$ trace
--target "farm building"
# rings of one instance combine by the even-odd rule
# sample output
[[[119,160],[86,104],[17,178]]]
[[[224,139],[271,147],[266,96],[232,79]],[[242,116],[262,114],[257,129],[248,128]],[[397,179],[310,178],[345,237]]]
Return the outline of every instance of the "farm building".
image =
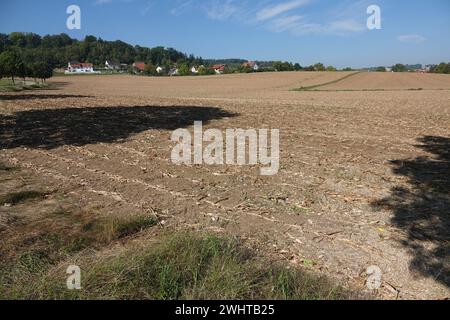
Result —
[[[145,69],[146,64],[143,62],[134,62],[136,63],[132,63],[134,64],[132,65],[136,72],[140,72],[139,73],[144,71]]]
[[[120,62],[113,60],[106,60],[105,64],[105,68],[111,70],[119,70],[122,68],[122,64],[121,66]]]
[[[160,74],[164,72],[165,70],[166,69],[160,66],[159,65],[156,69],[157,73]]]
[[[218,74],[223,74],[225,70],[226,65],[224,64],[218,64],[216,65],[215,65],[211,68]]]
[[[89,63],[82,63],[74,61],[68,63],[68,66],[65,72],[67,74],[85,74],[90,73],[94,74],[99,72],[95,72],[93,68],[93,64]]]
[[[199,70],[198,72],[199,67],[197,67],[193,66],[190,71],[191,71],[192,74],[198,74]]]
[[[179,74],[179,69],[177,68],[172,68],[169,72],[169,76],[178,76]]]
[[[242,67],[248,67],[254,70],[254,71],[258,71],[259,69],[259,64],[258,66],[257,62],[253,61],[250,61],[243,63]]]

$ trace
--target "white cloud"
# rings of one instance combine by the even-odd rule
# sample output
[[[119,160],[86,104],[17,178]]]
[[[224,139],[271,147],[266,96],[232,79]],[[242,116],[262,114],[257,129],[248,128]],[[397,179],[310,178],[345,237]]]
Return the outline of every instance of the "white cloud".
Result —
[[[396,38],[401,42],[406,43],[419,44],[425,41],[426,39],[424,36],[412,34],[413,35],[401,35]]]
[[[289,32],[294,35],[299,36],[307,34],[318,34],[339,35],[344,36],[352,33],[364,31],[365,29],[364,25],[354,20],[335,20],[327,24],[323,24],[314,22],[310,22],[303,16],[294,15],[277,18],[271,21],[268,26],[268,29],[273,32]]]
[[[303,17],[298,15],[292,15],[294,16],[289,16],[281,18],[274,19],[270,27],[271,31],[276,32],[282,32],[296,28],[300,25],[301,25]]]
[[[222,20],[220,21],[226,20],[236,15],[239,11],[239,7],[235,4],[233,0],[226,0],[225,2],[216,0],[207,4],[203,8],[208,18],[214,20]]]
[[[365,30],[365,26],[361,23],[351,19],[346,19],[348,20],[342,20],[334,21],[329,24],[326,29],[326,33],[327,32],[335,34],[344,34],[358,32]]]
[[[326,21],[324,22],[311,21],[311,18],[305,15],[288,14],[290,11],[309,4],[311,0],[296,0],[266,7],[260,10],[256,14],[256,19],[257,23],[264,24],[268,30],[277,33],[284,32],[288,32],[294,35],[299,36],[307,34],[323,34],[344,36],[354,33],[365,31],[364,19],[360,21],[352,17],[346,17],[342,14],[327,14],[321,19]],[[355,11],[352,8],[351,12]]]
[[[256,17],[257,21],[264,21],[275,17],[279,15],[308,4],[311,0],[293,0],[295,1],[291,1],[279,4],[266,7],[257,12]]]
[[[168,12],[173,15],[178,16],[184,13],[189,9],[191,8],[193,4],[193,0],[177,0],[176,3],[175,7],[174,7]]]
[[[190,10],[199,10],[203,12],[208,19],[222,21],[231,20],[253,26],[261,26],[267,30],[277,33],[286,32],[296,36],[301,36],[307,34],[317,34],[345,36],[354,33],[366,31],[365,22],[365,10],[355,10],[355,4],[346,0],[345,5],[339,5],[339,11],[334,6],[332,12],[324,12],[313,20],[311,16],[304,14],[300,15],[292,12],[294,10],[312,3],[315,0],[292,0],[277,4],[272,0],[266,0],[262,4],[256,5],[250,1],[246,0],[210,0],[203,2],[192,0],[173,0],[175,4],[169,12],[174,15],[180,15],[185,13]],[[358,9],[365,2],[369,0],[358,0]],[[360,12],[361,18],[355,13]],[[342,14],[345,10],[346,14]]]

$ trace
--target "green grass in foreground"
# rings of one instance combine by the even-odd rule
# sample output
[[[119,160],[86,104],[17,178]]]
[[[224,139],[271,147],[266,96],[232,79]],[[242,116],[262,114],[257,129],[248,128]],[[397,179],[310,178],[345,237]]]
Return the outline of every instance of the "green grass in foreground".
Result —
[[[82,290],[67,291],[65,269],[69,264],[50,270],[34,280],[20,285],[14,284],[7,294],[0,291],[0,298],[48,299],[161,299],[165,300],[180,299],[303,299],[309,300],[320,299],[345,299],[358,297],[354,294],[350,294],[327,280],[298,269],[290,268],[270,263],[265,258],[259,258],[235,241],[207,235],[181,234],[169,236],[161,236],[156,240],[116,253],[102,253],[88,257],[81,257],[73,264],[79,265],[82,271]],[[30,257],[36,260],[33,264],[39,266],[39,257]]]

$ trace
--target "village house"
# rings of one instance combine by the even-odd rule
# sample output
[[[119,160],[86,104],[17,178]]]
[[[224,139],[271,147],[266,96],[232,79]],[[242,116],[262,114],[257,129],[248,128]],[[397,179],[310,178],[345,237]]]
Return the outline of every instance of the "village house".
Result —
[[[74,61],[68,62],[68,66],[65,72],[65,74],[93,74],[98,73],[100,72],[95,72],[93,68],[93,64],[89,63],[82,63]]]
[[[430,73],[431,71],[432,66],[430,65],[422,65],[422,67],[418,70],[417,71],[417,72],[422,73]]]
[[[178,76],[179,74],[179,69],[177,68],[172,68],[169,72],[169,76]]]
[[[121,70],[122,68],[122,64],[121,66],[120,62],[113,60],[106,60],[105,64],[105,68],[111,70]]]
[[[146,64],[143,62],[134,62],[132,66],[135,71],[135,72],[140,73],[144,71],[145,69]]]
[[[191,69],[191,73],[194,74],[198,74],[199,73],[198,69],[200,68],[198,67],[193,66]]]
[[[248,67],[254,70],[254,71],[258,71],[259,70],[259,66],[256,61],[248,61],[242,64],[243,67]]]
[[[156,69],[157,73],[160,74],[164,72],[165,70],[166,69],[160,66],[159,65]]]
[[[212,68],[215,72],[217,74],[223,74],[225,70],[226,65],[224,64],[216,64],[218,65],[214,65]]]

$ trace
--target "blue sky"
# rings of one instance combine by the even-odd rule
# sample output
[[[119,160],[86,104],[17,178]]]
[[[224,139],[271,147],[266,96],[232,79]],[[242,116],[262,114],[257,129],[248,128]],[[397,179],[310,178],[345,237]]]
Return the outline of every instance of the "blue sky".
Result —
[[[308,65],[319,61],[329,65],[355,67],[389,65],[399,62],[406,63],[436,63],[450,59],[450,0],[411,1],[405,0],[262,0],[49,0],[0,0],[0,32],[24,31],[42,34],[56,34],[64,32],[75,38],[81,39],[90,34],[109,40],[122,40],[132,44],[152,47],[162,45],[207,58],[241,58],[255,60],[286,60]],[[68,30],[66,26],[66,8],[73,3],[81,8],[81,30]],[[373,3],[381,8],[382,30],[367,30],[367,7]]]

